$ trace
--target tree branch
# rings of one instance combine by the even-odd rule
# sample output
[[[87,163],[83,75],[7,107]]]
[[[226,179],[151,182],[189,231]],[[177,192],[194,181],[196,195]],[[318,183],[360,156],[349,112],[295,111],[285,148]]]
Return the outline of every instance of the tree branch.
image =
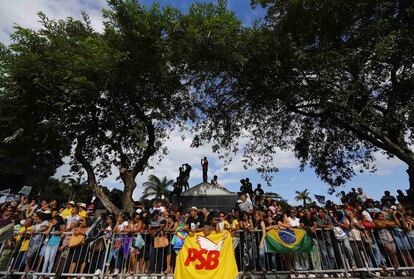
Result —
[[[370,143],[396,156],[403,161],[408,164],[414,164],[414,153],[410,149],[405,146],[401,146],[403,143],[397,144],[390,139],[385,135],[375,130],[371,127],[360,122],[356,121],[344,121],[331,113],[326,114],[320,113],[307,112],[297,109],[293,106],[289,108],[294,112],[307,117],[318,118],[320,119],[324,117],[328,116],[345,129],[350,131],[356,135],[357,137]],[[357,123],[357,127],[351,124],[353,123]]]
[[[75,156],[76,160],[80,163],[85,170],[87,174],[88,184],[91,189],[95,192],[97,196],[105,207],[108,210],[113,213],[118,214],[121,210],[113,204],[105,193],[102,188],[97,185],[96,178],[93,167],[87,160],[83,154],[83,149],[85,145],[87,137],[85,132],[77,138],[77,144],[75,148]]]
[[[151,156],[155,154],[156,150],[155,145],[155,128],[152,122],[139,107],[136,103],[132,103],[135,111],[136,112],[139,119],[144,122],[146,129],[148,135],[147,144],[142,156],[141,157],[135,164],[135,166],[133,166],[132,173],[134,179],[140,172],[144,171],[146,167]]]

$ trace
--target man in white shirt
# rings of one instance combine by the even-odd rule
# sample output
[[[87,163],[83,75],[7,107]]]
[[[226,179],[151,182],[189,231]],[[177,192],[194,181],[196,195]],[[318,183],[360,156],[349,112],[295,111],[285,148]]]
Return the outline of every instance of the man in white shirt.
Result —
[[[248,200],[246,194],[241,194],[240,199],[241,197],[242,202],[239,205],[240,210],[248,213],[251,214],[253,213],[253,206],[251,202],[251,201]]]
[[[154,211],[159,211],[159,213],[162,213],[166,211],[167,210],[163,207],[165,206],[162,206],[161,202],[158,201],[154,202],[152,210],[151,208],[150,211],[151,215]]]
[[[293,208],[292,208],[289,213],[289,215],[287,219],[288,223],[293,227],[298,227],[296,228],[300,227],[300,220],[297,216],[297,213],[295,209]]]
[[[72,208],[72,210],[71,214],[66,220],[66,231],[70,231],[76,223],[77,224],[78,224],[81,218],[80,217],[78,214],[78,208],[76,206]]]
[[[360,187],[356,190],[358,191],[357,196],[356,198],[358,202],[365,203],[368,198],[368,196],[364,193],[362,188]]]
[[[361,215],[363,215],[365,219],[366,220],[370,222],[374,222],[373,221],[371,214],[365,209],[363,209],[362,204],[357,204],[356,207],[357,211],[361,211],[362,209]]]

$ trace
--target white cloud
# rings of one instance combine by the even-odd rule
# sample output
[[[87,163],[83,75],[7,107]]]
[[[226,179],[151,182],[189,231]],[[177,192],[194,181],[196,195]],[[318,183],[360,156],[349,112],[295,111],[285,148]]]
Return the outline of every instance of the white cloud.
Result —
[[[37,30],[41,27],[37,13],[37,12],[42,11],[51,19],[63,19],[70,17],[81,19],[81,11],[85,11],[90,17],[92,26],[98,31],[103,31],[103,19],[101,10],[107,5],[105,0],[31,0],[2,0],[0,3],[0,41],[6,44],[10,43],[10,35],[13,31],[13,26],[16,24]]]
[[[405,163],[397,158],[398,157],[389,158],[384,154],[380,152],[377,152],[374,156],[376,160],[375,163],[377,170],[374,174],[378,176],[386,176],[391,174],[397,169],[400,167],[405,165]]]
[[[192,166],[190,185],[194,185],[201,182],[202,174],[200,163],[202,157],[207,156],[209,160],[209,175],[210,179],[215,174],[219,176],[219,182],[223,185],[227,185],[236,184],[242,178],[246,177],[246,172],[250,170],[245,170],[242,160],[242,154],[236,154],[230,164],[226,166],[223,161],[219,159],[217,154],[213,153],[210,145],[205,145],[199,148],[191,148],[192,136],[187,132],[182,132],[174,130],[165,144],[169,152],[159,163],[156,158],[151,159],[151,164],[154,168],[145,172],[137,177],[137,188],[134,194],[134,198],[140,197],[142,192],[142,183],[146,181],[148,176],[153,174],[161,178],[165,176],[169,179],[175,179],[178,175],[178,169],[181,164],[188,163]],[[279,151],[275,156],[275,162],[280,169],[295,168],[298,164],[292,152],[288,151]],[[102,185],[118,185],[122,187],[121,183],[117,178],[119,174],[117,169],[113,166],[112,174],[101,182]],[[69,166],[66,164],[58,169],[54,177],[61,177],[69,173]],[[69,161],[65,159],[65,163]],[[184,140],[181,138],[185,136]],[[225,167],[228,168],[226,172]]]

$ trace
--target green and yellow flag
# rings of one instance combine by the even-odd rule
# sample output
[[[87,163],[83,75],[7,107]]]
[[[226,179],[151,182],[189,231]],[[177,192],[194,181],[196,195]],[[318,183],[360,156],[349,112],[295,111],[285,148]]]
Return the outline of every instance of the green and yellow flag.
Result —
[[[267,232],[265,239],[266,247],[266,251],[270,253],[293,253],[310,252],[313,247],[313,242],[311,238],[304,229],[299,229],[293,228],[291,229],[275,230],[271,230]]]

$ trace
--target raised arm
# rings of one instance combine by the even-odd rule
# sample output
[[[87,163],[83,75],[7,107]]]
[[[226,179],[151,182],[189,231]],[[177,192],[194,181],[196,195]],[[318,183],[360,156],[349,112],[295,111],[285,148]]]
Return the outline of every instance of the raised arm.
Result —
[[[262,248],[264,247],[264,245],[266,234],[266,227],[264,222],[262,220],[261,223],[261,231],[262,235],[259,247]]]

